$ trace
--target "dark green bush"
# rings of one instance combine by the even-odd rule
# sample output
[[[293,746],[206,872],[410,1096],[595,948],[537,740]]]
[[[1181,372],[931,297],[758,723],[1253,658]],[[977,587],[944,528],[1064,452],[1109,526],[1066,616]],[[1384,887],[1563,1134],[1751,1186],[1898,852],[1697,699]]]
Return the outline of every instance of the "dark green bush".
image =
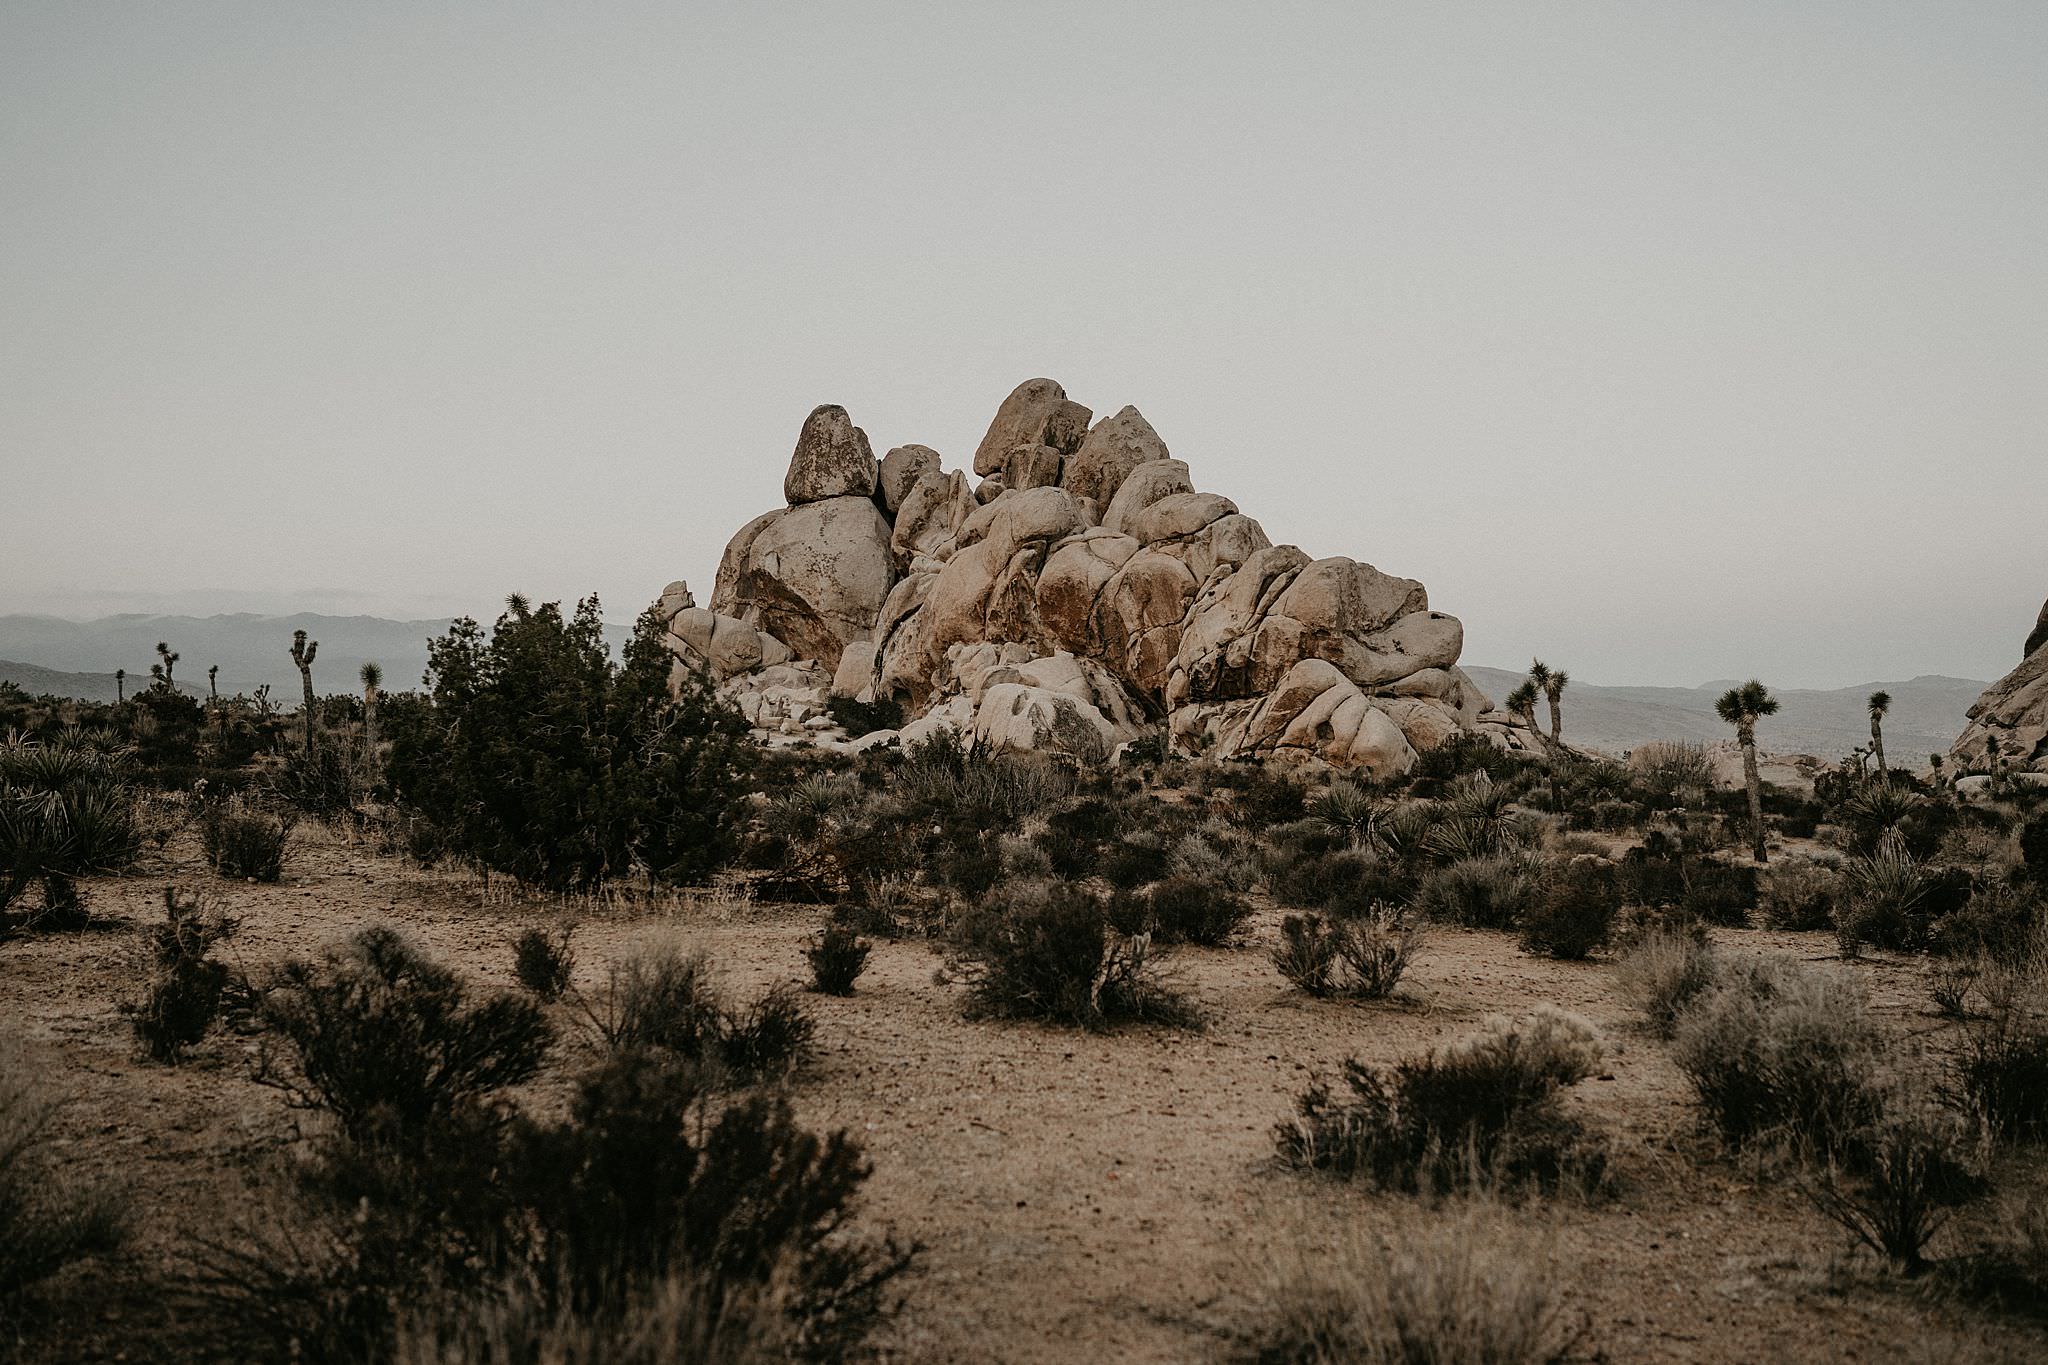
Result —
[[[1196,1012],[1186,998],[1163,982],[1146,934],[1124,934],[1111,925],[1108,903],[1084,888],[1066,882],[1010,884],[987,896],[960,918],[953,940],[953,968],[968,987],[968,1012],[977,1017],[1031,1018],[1092,1028],[1128,1021],[1189,1025],[1196,1022]]]
[[[811,1058],[815,1023],[787,987],[774,987],[745,1005],[731,1005],[712,979],[711,963],[704,955],[659,948],[633,957],[613,969],[606,998],[593,1012],[593,1021],[606,1046],[614,1052],[661,1050],[693,1065],[717,1083],[747,1083],[788,1075]]]
[[[1565,960],[1581,960],[1608,943],[1621,903],[1619,883],[1612,865],[1587,857],[1547,866],[1537,880],[1535,894],[1526,902],[1519,926],[1521,947],[1526,951]]]
[[[53,1120],[60,1102],[48,1096],[33,1078],[28,1060],[6,1048],[0,1048],[0,1323],[4,1323],[23,1292],[77,1261],[114,1252],[125,1238],[124,1205],[111,1192],[80,1185],[55,1147],[59,1136]]]
[[[31,919],[43,928],[76,927],[85,921],[72,880],[82,875],[118,870],[133,861],[141,845],[134,794],[127,780],[128,756],[109,736],[60,731],[49,743],[10,737],[0,743],[0,931],[8,926],[7,912],[30,886],[42,884],[42,907]]]
[[[186,1049],[200,1042],[222,1013],[223,1001],[233,974],[228,966],[211,958],[212,948],[235,933],[236,922],[203,908],[197,897],[181,895],[168,885],[163,892],[166,920],[153,934],[154,969],[143,1003],[128,1008],[132,1028],[146,1053],[158,1062],[176,1062]]]
[[[1362,1178],[1389,1189],[1442,1191],[1474,1184],[1553,1187],[1567,1181],[1599,1182],[1605,1170],[1605,1151],[1557,1102],[1558,1091],[1591,1075],[1602,1052],[1590,1027],[1548,1006],[1515,1023],[1495,1019],[1486,1031],[1443,1051],[1382,1070],[1349,1059],[1344,1065],[1345,1096],[1319,1083],[1299,1097],[1296,1116],[1275,1130],[1280,1157],[1288,1165]]]
[[[560,998],[571,984],[576,957],[571,944],[572,928],[564,927],[559,933],[551,934],[537,926],[522,932],[514,941],[514,976],[521,986],[543,1002],[552,1002]]]
[[[1414,910],[1426,919],[1485,929],[1513,928],[1537,893],[1537,882],[1526,869],[1505,857],[1466,858],[1424,874],[1412,903]]]
[[[1153,885],[1148,896],[1153,935],[1162,943],[1186,943],[1212,947],[1225,945],[1240,935],[1253,913],[1251,905],[1242,897],[1220,887],[1193,878],[1172,877]]]
[[[2048,812],[2039,812],[2027,819],[2020,830],[2019,841],[2024,866],[2033,878],[2048,885]]]
[[[222,877],[269,883],[280,881],[287,845],[297,817],[290,808],[270,809],[238,795],[205,802],[200,814],[202,845],[207,860]]]
[[[672,662],[657,612],[642,613],[620,667],[609,660],[597,600],[585,599],[567,619],[555,603],[533,609],[515,596],[488,639],[475,621],[463,617],[429,647],[431,692],[423,705],[386,709],[385,726],[393,741],[387,775],[395,795],[429,820],[450,849],[489,868],[553,890],[575,890],[641,868],[666,881],[701,880],[730,854],[752,754],[744,722],[701,675],[678,672],[679,695],[670,696]]]
[[[1363,915],[1329,919],[1319,914],[1285,916],[1281,926],[1281,941],[1270,954],[1275,966],[1289,981],[1313,996],[1346,995],[1378,1000],[1391,994],[1421,943],[1421,934],[1393,907],[1382,906]]]
[[[1887,1042],[1869,1020],[1862,994],[1847,977],[1807,967],[1791,958],[1774,958],[1717,973],[1717,983],[1700,993],[1678,1016],[1672,1054],[1721,1136],[1733,1146],[1787,1138],[1824,1158],[1843,1158],[1881,1116]]]
[[[313,960],[295,959],[283,965],[265,991],[260,1008],[270,1037],[289,1046],[290,1057],[267,1053],[259,1080],[283,1091],[296,1106],[327,1109],[352,1142],[416,1148],[456,1113],[534,1075],[550,1046],[553,1032],[534,1002],[508,994],[474,1002],[461,979],[390,928],[373,926]]]
[[[849,696],[833,695],[827,700],[827,713],[850,737],[857,738],[878,731],[899,730],[905,722],[905,713],[902,703],[893,697],[885,697],[863,702]]]
[[[807,947],[806,957],[812,969],[814,989],[821,993],[839,996],[852,995],[855,982],[866,966],[871,946],[851,929],[840,925],[827,925]]]

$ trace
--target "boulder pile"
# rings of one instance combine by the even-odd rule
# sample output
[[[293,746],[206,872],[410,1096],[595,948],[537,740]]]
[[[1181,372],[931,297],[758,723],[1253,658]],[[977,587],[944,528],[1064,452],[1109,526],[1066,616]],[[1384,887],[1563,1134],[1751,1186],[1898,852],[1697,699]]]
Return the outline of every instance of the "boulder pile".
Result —
[[[2048,772],[2048,602],[2044,606],[2024,645],[2024,659],[2015,669],[1985,691],[1967,712],[1968,724],[1950,751],[1959,769],[1989,770],[1995,766],[1995,758],[2005,760],[2012,771]]]
[[[706,669],[769,742],[844,743],[826,709],[829,696],[898,701],[910,723],[851,743],[910,741],[948,725],[1002,749],[1053,750],[1092,760],[1152,733],[1183,754],[1316,761],[1384,776],[1408,771],[1420,752],[1474,729],[1513,749],[1536,748],[1536,739],[1493,706],[1460,669],[1461,623],[1431,608],[1423,585],[1345,557],[1314,559],[1292,545],[1278,545],[1227,496],[1198,490],[1190,471],[1133,406],[1098,421],[1051,379],[1032,379],[1002,402],[967,471],[947,471],[935,450],[903,444],[879,457],[841,406],[820,406],[805,419],[783,483],[785,505],[747,523],[725,549],[708,609],[676,583],[661,598],[677,669]]]

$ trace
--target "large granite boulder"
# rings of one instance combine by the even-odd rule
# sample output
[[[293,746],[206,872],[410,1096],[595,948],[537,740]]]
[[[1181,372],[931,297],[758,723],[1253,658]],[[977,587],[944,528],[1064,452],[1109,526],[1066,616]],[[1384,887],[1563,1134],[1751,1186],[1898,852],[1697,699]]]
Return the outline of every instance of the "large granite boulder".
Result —
[[[785,476],[784,500],[792,506],[846,496],[872,497],[876,491],[877,463],[864,432],[853,424],[845,409],[837,405],[823,405],[813,410],[804,423]]]
[[[2018,667],[1987,689],[1967,711],[1967,726],[1950,751],[1959,768],[1995,771],[2002,762],[2007,771],[2048,772],[2048,603],[2044,607],[2025,643],[2026,653]]]
[[[1096,422],[1052,380],[1023,383],[999,407],[968,471],[946,471],[929,447],[897,445],[878,463],[842,408],[820,407],[807,420],[784,488],[791,506],[755,518],[726,547],[710,607],[700,611],[677,584],[663,598],[678,658],[709,669],[783,741],[826,726],[784,679],[794,660],[807,660],[804,688],[863,699],[894,698],[907,707],[901,743],[949,724],[1002,747],[1087,758],[1160,725],[1182,751],[1326,764],[1386,775],[1407,771],[1420,753],[1465,732],[1514,747],[1513,728],[1457,667],[1463,632],[1457,619],[1431,609],[1423,585],[1346,557],[1313,560],[1294,546],[1278,545],[1229,498],[1201,490],[1135,407]]]

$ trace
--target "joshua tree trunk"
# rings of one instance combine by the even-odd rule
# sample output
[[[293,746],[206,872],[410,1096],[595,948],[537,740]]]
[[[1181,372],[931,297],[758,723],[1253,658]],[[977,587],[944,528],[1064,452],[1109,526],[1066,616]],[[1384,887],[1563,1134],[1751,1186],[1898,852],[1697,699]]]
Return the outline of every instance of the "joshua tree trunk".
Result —
[[[1882,729],[1882,718],[1874,713],[1871,718],[1871,734],[1880,783],[1888,786],[1889,779],[1883,744]]]
[[[1738,740],[1743,757],[1745,778],[1752,829],[1754,858],[1759,863],[1767,863],[1767,855],[1761,798],[1761,783],[1756,754],[1754,726],[1753,721],[1744,721],[1738,728]]]
[[[125,668],[116,669],[117,693],[117,704],[123,704],[125,700]]]
[[[1550,734],[1553,742],[1561,744],[1561,705],[1560,698],[1553,694],[1547,697],[1550,725]]]
[[[317,641],[308,641],[305,630],[294,631],[294,638],[290,653],[301,675],[303,691],[302,713],[304,728],[304,753],[310,759],[314,751],[314,715],[315,699],[310,669],[317,652]]]

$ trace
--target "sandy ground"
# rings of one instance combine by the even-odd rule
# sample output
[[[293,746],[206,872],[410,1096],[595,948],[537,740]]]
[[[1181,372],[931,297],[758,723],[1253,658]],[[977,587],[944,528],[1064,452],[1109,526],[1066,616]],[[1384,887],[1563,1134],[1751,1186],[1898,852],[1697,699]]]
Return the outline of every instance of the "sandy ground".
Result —
[[[807,1121],[854,1130],[873,1159],[864,1216],[926,1246],[901,1319],[881,1343],[891,1358],[922,1361],[1183,1361],[1223,1357],[1273,1272],[1349,1228],[1394,1226],[1435,1216],[1426,1204],[1275,1169],[1270,1134],[1305,1084],[1351,1055],[1389,1062],[1468,1032],[1487,1016],[1552,1002],[1590,1019],[1608,1040],[1608,1067],[1572,1097],[1617,1150],[1618,1192],[1601,1202],[1551,1201],[1517,1211],[1586,1326],[1585,1355],[1617,1361],[1966,1361],[2048,1359],[2048,1331],[1933,1297],[1882,1275],[1787,1186],[1713,1154],[1676,1069],[1618,996],[1609,963],[1560,964],[1521,955],[1508,935],[1436,930],[1392,1003],[1317,1002],[1290,989],[1265,959],[1278,912],[1265,913],[1248,948],[1179,953],[1174,968],[1211,1018],[1201,1033],[1135,1029],[1105,1035],[964,1020],[935,948],[919,941],[879,943],[852,999],[813,998],[821,1058],[796,1092]],[[0,1036],[22,1038],[72,1102],[61,1118],[63,1161],[126,1187],[139,1227],[135,1264],[70,1271],[59,1287],[67,1310],[32,1354],[39,1360],[149,1360],[169,1307],[148,1287],[151,1267],[180,1265],[190,1238],[233,1235],[239,1188],[289,1129],[279,1095],[249,1081],[252,1041],[218,1034],[176,1069],[139,1060],[117,1006],[138,988],[143,930],[158,918],[164,882],[204,888],[244,925],[229,954],[253,968],[382,920],[399,924],[485,985],[511,986],[509,941],[520,928],[580,912],[578,983],[598,987],[609,962],[639,945],[677,938],[708,948],[739,990],[802,977],[801,946],[824,912],[709,896],[582,908],[518,898],[455,874],[425,873],[309,826],[297,832],[285,884],[263,887],[213,879],[182,840],[137,875],[89,883],[90,903],[106,928],[0,944]],[[1942,1042],[1917,965],[1880,959],[1855,965],[1879,1010],[1929,1047]],[[1834,958],[1828,935],[1723,931],[1728,951]]]

